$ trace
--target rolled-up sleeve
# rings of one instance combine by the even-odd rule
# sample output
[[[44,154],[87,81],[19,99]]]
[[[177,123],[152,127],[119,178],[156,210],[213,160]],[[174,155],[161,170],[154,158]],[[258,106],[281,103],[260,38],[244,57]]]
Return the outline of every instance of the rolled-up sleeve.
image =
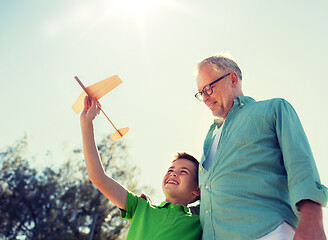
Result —
[[[275,105],[276,129],[277,136],[283,156],[283,160],[287,174],[288,180],[288,185],[290,196],[290,202],[295,214],[299,214],[297,207],[297,203],[302,200],[307,199],[311,200],[325,206],[327,205],[327,200],[328,190],[325,186],[321,184],[320,178],[318,173],[310,145],[298,116],[293,107],[285,100],[281,99],[282,100]]]

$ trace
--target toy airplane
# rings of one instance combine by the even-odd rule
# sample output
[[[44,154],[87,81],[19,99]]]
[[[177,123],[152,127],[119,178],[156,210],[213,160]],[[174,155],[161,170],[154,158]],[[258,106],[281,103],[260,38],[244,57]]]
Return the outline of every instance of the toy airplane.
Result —
[[[84,91],[81,94],[72,106],[72,108],[76,114],[80,113],[83,110],[84,106],[84,100],[85,96],[89,96],[90,98],[94,98],[98,100],[116,87],[122,83],[122,80],[116,75],[96,83],[86,88],[76,75],[74,78],[77,81]],[[117,129],[105,113],[101,108],[99,104],[96,101],[96,103],[98,107],[105,116],[116,131],[115,132],[111,137],[113,141],[116,141],[123,137],[129,130],[129,128],[128,127],[119,129]]]

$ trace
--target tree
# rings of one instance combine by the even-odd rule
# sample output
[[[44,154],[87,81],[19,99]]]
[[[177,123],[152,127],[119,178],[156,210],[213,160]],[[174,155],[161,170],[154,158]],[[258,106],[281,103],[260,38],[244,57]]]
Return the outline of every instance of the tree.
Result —
[[[75,149],[67,161],[58,170],[47,167],[40,171],[31,167],[27,158],[27,137],[25,136],[14,145],[0,152],[0,236],[9,239],[25,238],[30,239],[66,239],[70,240],[81,239],[122,239],[128,227],[128,222],[121,219],[119,210],[102,195],[93,185],[88,178],[81,149]],[[136,178],[137,168],[128,164],[126,145],[124,141],[113,142],[108,135],[99,143],[98,148],[105,169],[115,179],[131,191],[138,192],[138,186]],[[142,186],[143,191],[152,191],[149,187]]]

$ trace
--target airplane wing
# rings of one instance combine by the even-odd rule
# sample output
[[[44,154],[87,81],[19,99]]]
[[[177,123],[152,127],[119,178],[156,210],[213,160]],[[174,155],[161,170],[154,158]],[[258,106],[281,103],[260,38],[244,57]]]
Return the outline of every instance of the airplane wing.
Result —
[[[96,83],[86,88],[89,94],[94,98],[99,99],[106,94],[122,83],[122,80],[116,75],[113,76],[106,79]],[[87,95],[84,90],[72,106],[73,111],[77,114],[81,112],[83,110],[84,106],[84,99]]]

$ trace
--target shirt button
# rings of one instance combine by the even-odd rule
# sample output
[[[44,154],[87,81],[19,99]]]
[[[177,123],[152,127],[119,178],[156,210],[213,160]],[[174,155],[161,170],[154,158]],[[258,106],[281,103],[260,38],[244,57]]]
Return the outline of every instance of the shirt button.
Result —
[[[205,188],[208,189],[209,187],[207,184]]]
[[[205,212],[207,215],[209,211],[207,210]]]

